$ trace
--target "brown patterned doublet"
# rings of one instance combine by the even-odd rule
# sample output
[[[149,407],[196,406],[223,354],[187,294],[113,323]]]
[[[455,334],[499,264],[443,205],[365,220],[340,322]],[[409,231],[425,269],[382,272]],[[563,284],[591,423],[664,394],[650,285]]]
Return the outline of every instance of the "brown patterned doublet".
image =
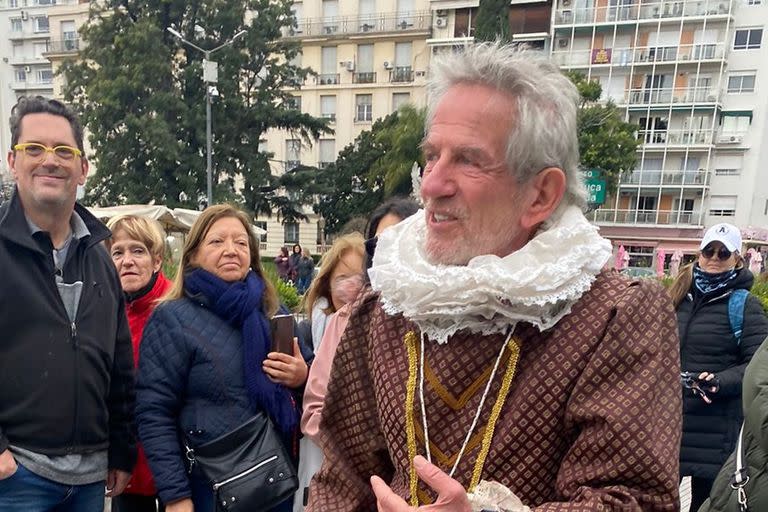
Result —
[[[514,379],[497,424],[481,478],[501,482],[537,511],[678,510],[678,454],[681,419],[680,410],[678,337],[674,312],[665,291],[649,281],[630,281],[611,270],[600,274],[592,288],[554,328],[542,333],[528,324],[519,324],[514,335],[522,347]],[[375,511],[375,500],[368,481],[373,474],[383,477],[400,496],[408,499],[409,464],[405,431],[408,364],[404,335],[417,328],[401,316],[387,316],[373,293],[359,299],[334,361],[321,424],[322,442],[327,457],[310,490],[310,511]],[[504,335],[483,336],[461,331],[443,345],[428,341],[425,347],[425,397],[432,461],[449,472],[464,441],[502,343]],[[479,422],[454,476],[464,485],[468,485],[485,428],[502,380],[505,359],[492,384]],[[425,454],[420,402],[417,395],[414,412],[418,453]],[[420,503],[431,502],[435,496],[421,483],[419,490]]]

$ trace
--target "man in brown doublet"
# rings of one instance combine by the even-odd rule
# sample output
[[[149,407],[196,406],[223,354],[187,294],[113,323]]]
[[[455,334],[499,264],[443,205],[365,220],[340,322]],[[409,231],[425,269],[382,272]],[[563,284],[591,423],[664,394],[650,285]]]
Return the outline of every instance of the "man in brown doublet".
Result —
[[[681,423],[677,326],[669,298],[656,282],[630,279],[604,267],[612,248],[584,218],[579,206],[583,198],[574,161],[575,117],[572,86],[550,62],[488,43],[438,61],[432,71],[427,135],[424,145],[426,166],[421,191],[426,210],[381,234],[371,274],[372,289],[359,297],[334,359],[321,424],[321,443],[326,458],[310,489],[309,511],[398,511],[428,505],[430,511],[480,511],[466,498],[486,481],[499,482],[534,511],[678,511],[678,452]],[[507,154],[506,134],[528,107],[553,126],[552,145],[563,139],[571,141],[539,161],[530,141],[517,161],[526,161],[535,172],[508,181],[507,173],[523,172],[509,164],[500,172],[495,164]],[[429,456],[442,476],[440,486],[425,478],[422,463],[413,464],[414,455]],[[532,132],[517,131],[512,138],[525,142]],[[464,75],[454,70],[473,68]]]

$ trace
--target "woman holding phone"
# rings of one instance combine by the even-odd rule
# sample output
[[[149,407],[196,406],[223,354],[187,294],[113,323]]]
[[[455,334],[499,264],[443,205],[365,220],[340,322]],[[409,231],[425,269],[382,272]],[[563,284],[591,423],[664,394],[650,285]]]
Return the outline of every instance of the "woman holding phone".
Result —
[[[307,375],[307,365],[295,339],[292,355],[273,352],[269,319],[285,309],[280,307],[275,289],[265,277],[259,259],[258,244],[246,214],[229,205],[215,205],[206,209],[192,226],[184,246],[180,268],[170,292],[156,309],[145,329],[139,363],[136,412],[139,434],[157,485],[158,493],[168,512],[214,512],[214,493],[198,466],[187,467],[184,443],[194,448],[231,432],[262,411],[270,417],[286,448],[293,456],[299,417],[299,394]],[[271,509],[286,512],[291,509],[291,498]]]

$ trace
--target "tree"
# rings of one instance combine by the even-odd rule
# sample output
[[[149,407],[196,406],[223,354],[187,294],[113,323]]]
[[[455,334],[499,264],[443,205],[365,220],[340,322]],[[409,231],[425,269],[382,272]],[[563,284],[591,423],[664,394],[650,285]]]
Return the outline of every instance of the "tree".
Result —
[[[509,19],[509,0],[480,0],[475,22],[475,31],[474,36],[476,41],[491,41],[500,40],[506,42],[511,41]]]
[[[636,136],[638,126],[624,121],[621,111],[610,100],[603,105],[598,102],[603,90],[597,81],[587,79],[582,73],[570,72],[566,74],[576,86],[582,99],[578,117],[579,144],[581,164],[584,169],[597,168],[602,171],[608,192],[615,192],[621,173],[634,168],[637,159],[636,152],[639,142]]]
[[[330,131],[326,120],[316,118],[292,108],[291,88],[298,88],[311,71],[289,63],[301,51],[298,43],[281,39],[281,29],[293,23],[289,0],[242,0],[223,2],[216,0],[144,0],[133,2],[107,0],[92,7],[89,20],[80,32],[85,45],[78,62],[68,62],[62,67],[67,81],[65,96],[79,111],[88,130],[98,172],[89,179],[87,199],[95,204],[144,203],[153,201],[171,206],[200,207],[205,201],[206,178],[205,87],[202,81],[202,53],[185,47],[165,29],[172,26],[201,48],[211,49],[245,29],[246,35],[211,56],[218,64],[218,90],[220,94],[212,106],[214,202],[236,201],[255,214],[270,214],[276,210],[290,210],[279,187],[279,180],[270,172],[269,159],[273,156],[259,149],[259,140],[271,128],[288,130],[307,143]]]
[[[376,121],[370,131],[364,131],[350,144],[342,150],[334,163],[318,172],[316,184],[319,200],[314,210],[325,218],[326,233],[338,233],[350,219],[361,216],[367,217],[374,208],[385,199],[394,195],[408,195],[412,192],[411,171],[414,161],[423,166],[419,145],[424,136],[424,111],[407,104],[398,111]]]

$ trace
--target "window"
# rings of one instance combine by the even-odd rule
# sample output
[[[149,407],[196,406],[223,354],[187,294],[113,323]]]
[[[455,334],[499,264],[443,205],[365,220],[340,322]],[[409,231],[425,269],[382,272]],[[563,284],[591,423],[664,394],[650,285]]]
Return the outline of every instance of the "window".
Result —
[[[743,133],[747,132],[751,124],[752,116],[751,112],[723,112],[720,119],[721,129],[721,134],[739,133]]]
[[[300,165],[301,143],[299,139],[286,139],[285,168],[286,172],[291,170]]]
[[[755,73],[748,73],[746,74],[733,74],[729,76],[727,92],[730,93],[749,93],[754,92],[755,86]]]
[[[337,50],[335,46],[326,46],[321,48],[321,73],[319,77],[319,85],[339,84],[337,69]]]
[[[34,28],[35,32],[49,32],[49,21],[47,16],[40,16],[34,18]]]
[[[53,73],[51,69],[42,69],[38,71],[38,82],[44,84],[53,83]]]
[[[323,0],[322,3],[323,29],[323,34],[333,34],[337,32],[338,28],[338,0]]]
[[[336,95],[321,95],[320,97],[321,117],[330,119],[335,121],[336,115]]]
[[[734,45],[734,50],[756,49],[760,49],[763,29],[752,28],[750,29],[746,29],[736,30],[735,34]]]
[[[667,142],[668,118],[666,117],[641,117],[639,121],[640,130],[638,132],[638,140],[644,141],[647,144],[663,144]]]
[[[656,206],[656,196],[638,196],[638,210],[655,210]]]
[[[294,222],[289,222],[284,224],[284,244],[294,244],[299,242],[299,224]]]
[[[372,121],[372,94],[359,94],[355,96],[356,110],[355,117],[355,121],[359,122],[362,121]]]
[[[761,4],[761,0],[747,0],[747,5],[759,5]]]
[[[16,8],[20,5],[18,5],[18,0],[9,0],[9,7],[12,8]]]
[[[303,3],[293,3],[291,7],[292,14],[294,18],[293,30],[291,35],[298,34],[302,32],[302,27],[301,27],[303,16]]]
[[[714,195],[710,197],[709,206],[709,216],[726,217],[730,217],[735,215],[737,196]]]
[[[375,83],[376,79],[376,75],[374,71],[374,44],[362,44],[357,46],[357,69],[353,77],[354,83]]]
[[[302,105],[302,100],[301,96],[296,95],[289,97],[286,101],[286,106],[288,109],[301,111]]]
[[[681,210],[686,213],[690,213],[693,212],[695,200],[691,198],[683,198],[681,202]]]
[[[653,262],[653,255],[654,249],[653,247],[637,246],[626,245],[625,248],[630,258],[629,262],[630,266],[641,267],[651,267]]]
[[[15,72],[15,81],[18,82],[26,82],[27,78],[25,69],[16,69]]]
[[[319,161],[318,168],[324,168],[335,161],[335,139],[325,139],[319,141]]]
[[[55,5],[55,0],[36,0],[33,2],[37,5]]]
[[[393,111],[397,111],[401,106],[410,102],[410,93],[407,92],[403,93],[392,93],[392,107]]]
[[[376,15],[375,0],[358,0],[358,17],[360,21],[359,31],[366,32],[376,28],[376,21],[375,17]]]
[[[13,18],[11,19],[10,20],[11,28],[11,32],[22,32],[22,20],[19,18]]]
[[[48,51],[48,46],[46,42],[39,43],[35,42],[33,46],[33,51],[34,57],[39,59],[44,57],[42,55]]]
[[[61,30],[62,38],[65,42],[64,49],[69,50],[77,50],[77,45],[76,40],[78,39],[78,35],[74,20],[69,20],[67,21],[61,21]]]
[[[461,8],[455,10],[455,16],[454,37],[457,38],[470,37],[474,36],[475,24],[476,23],[477,7],[473,7],[471,8]]]
[[[265,221],[255,221],[254,224],[257,228],[264,230],[265,234],[258,235],[259,237],[259,241],[263,243],[267,243],[267,222]]]
[[[739,176],[740,174],[740,169],[734,168],[719,168],[715,169],[715,175],[718,176]]]

